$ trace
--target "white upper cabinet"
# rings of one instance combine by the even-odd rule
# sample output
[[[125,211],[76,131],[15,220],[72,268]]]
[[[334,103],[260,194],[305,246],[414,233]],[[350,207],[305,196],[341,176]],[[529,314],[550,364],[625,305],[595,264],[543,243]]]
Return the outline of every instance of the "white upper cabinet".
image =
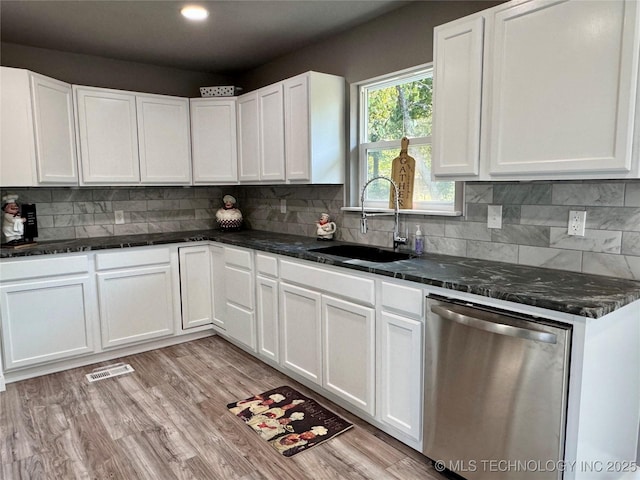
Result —
[[[479,174],[482,73],[482,64],[484,29],[484,19],[480,16],[467,18],[435,30],[434,39],[434,55],[438,62],[434,72],[434,92],[438,92],[433,99],[433,170],[438,175],[475,175]]]
[[[308,72],[238,97],[238,158],[239,182],[262,183],[344,184],[345,166],[345,83],[342,77],[314,72]]]
[[[259,182],[285,182],[284,130],[283,93],[281,84],[275,84],[241,96],[238,100],[238,151],[239,181],[248,183]]]
[[[633,146],[633,132],[637,101],[640,22],[639,4],[633,0],[600,1],[560,0],[521,0],[505,3],[476,15],[436,28],[435,32],[434,177],[442,178],[495,180],[546,179],[629,178],[640,176],[638,161],[638,140]],[[476,44],[478,34],[471,34],[471,25],[481,25],[485,24],[483,49]],[[478,59],[482,59],[482,94],[478,93]],[[482,104],[481,127],[476,122],[478,101]],[[464,32],[466,23],[468,41],[456,37],[456,30]],[[479,170],[476,161],[478,132],[480,149]]]
[[[345,130],[345,83],[342,77],[314,72],[308,72],[284,81],[284,105],[286,176],[287,183],[314,183],[339,184],[344,183]]]
[[[238,177],[241,182],[256,182],[260,180],[260,161],[258,97],[256,92],[252,92],[238,97],[237,110],[238,162]]]
[[[139,183],[140,179],[135,95],[121,91],[73,85],[77,109],[77,120],[79,139],[79,153],[81,161],[81,180],[83,184],[126,184]]]
[[[236,106],[236,99],[200,98],[190,99],[192,151],[193,184],[206,184],[237,183],[238,179],[237,163]]]
[[[0,159],[1,181],[2,186],[73,185],[78,185],[78,178],[72,96],[71,85],[21,69],[1,67],[1,96],[2,126]]]
[[[191,161],[188,99],[161,95],[144,94],[92,87],[74,86],[81,165],[81,183],[114,185],[123,184],[191,184]]]
[[[281,83],[258,89],[258,95],[260,162],[260,181],[285,181],[285,155],[284,132],[284,119],[283,88]]]
[[[189,100],[185,98],[173,97],[161,95],[146,95],[136,94],[140,170],[141,182],[149,184],[191,184],[191,161],[189,120]]]

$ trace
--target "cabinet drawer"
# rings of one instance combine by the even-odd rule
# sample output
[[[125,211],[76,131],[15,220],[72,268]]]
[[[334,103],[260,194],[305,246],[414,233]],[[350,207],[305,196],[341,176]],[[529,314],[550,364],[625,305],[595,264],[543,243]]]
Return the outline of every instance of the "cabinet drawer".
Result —
[[[258,253],[256,255],[256,269],[259,274],[267,275],[273,277],[277,277],[278,275],[277,259],[274,257]]]
[[[375,301],[375,295],[374,280],[365,278],[350,274],[341,273],[323,268],[282,260],[280,266],[280,279],[303,285],[312,285],[314,289],[319,290],[350,299],[365,304],[374,305]]]
[[[424,294],[422,290],[417,288],[382,281],[382,307],[418,318],[423,318],[423,302]]]
[[[0,281],[5,282],[13,280],[17,280],[41,277],[84,273],[88,272],[88,259],[86,255],[81,256],[61,257],[49,256],[44,258],[10,261],[3,261],[0,265]]]
[[[229,247],[225,247],[224,254],[225,264],[238,266],[247,269],[251,269],[252,264],[251,261],[252,252],[248,250],[241,249]]]
[[[140,250],[136,249],[107,253],[96,254],[96,269],[99,270],[159,264],[165,264],[170,262],[170,253],[169,248],[156,248],[154,249],[146,249]]]

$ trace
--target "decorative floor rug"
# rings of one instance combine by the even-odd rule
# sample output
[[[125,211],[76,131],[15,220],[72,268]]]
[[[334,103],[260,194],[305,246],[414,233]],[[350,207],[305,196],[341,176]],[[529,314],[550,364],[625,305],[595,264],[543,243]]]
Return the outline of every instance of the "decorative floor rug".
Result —
[[[240,418],[283,456],[290,457],[300,452],[326,441],[351,428],[352,424],[319,404],[314,400],[287,386],[282,386],[240,401],[228,404],[227,408],[234,414]]]

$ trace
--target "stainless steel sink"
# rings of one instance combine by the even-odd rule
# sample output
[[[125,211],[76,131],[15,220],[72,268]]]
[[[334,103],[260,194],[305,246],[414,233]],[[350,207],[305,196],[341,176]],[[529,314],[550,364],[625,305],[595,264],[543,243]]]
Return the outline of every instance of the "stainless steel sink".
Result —
[[[342,257],[379,263],[384,263],[409,259],[413,257],[410,253],[397,252],[380,248],[362,245],[334,245],[330,246],[308,250],[311,252]]]

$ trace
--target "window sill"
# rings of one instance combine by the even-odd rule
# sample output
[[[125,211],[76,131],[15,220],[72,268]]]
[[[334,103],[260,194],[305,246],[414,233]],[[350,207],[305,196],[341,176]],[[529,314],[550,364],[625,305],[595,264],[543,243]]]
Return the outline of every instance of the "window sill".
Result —
[[[447,216],[449,217],[462,216],[462,211],[449,211],[427,210],[401,209],[399,211],[399,215],[417,215],[440,216]],[[371,212],[394,213],[394,209],[385,208],[365,207],[365,212],[369,213]],[[361,213],[362,209],[361,207],[342,207],[340,211],[355,212]]]

